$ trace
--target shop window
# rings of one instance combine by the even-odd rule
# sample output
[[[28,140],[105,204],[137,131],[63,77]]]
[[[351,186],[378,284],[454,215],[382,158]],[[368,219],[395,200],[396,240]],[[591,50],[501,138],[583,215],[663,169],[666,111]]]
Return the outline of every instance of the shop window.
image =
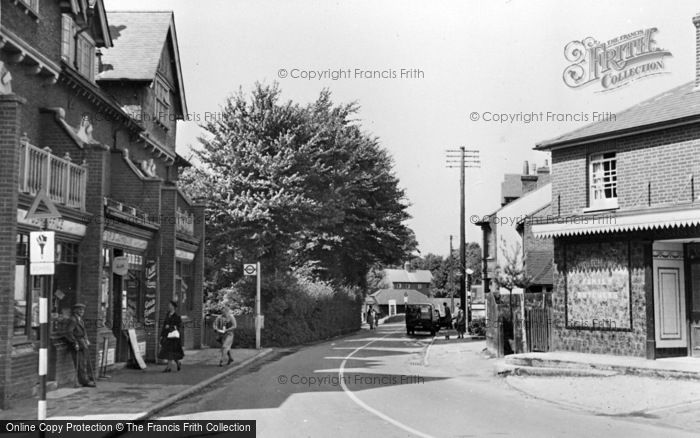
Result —
[[[173,299],[179,302],[179,306],[184,310],[193,310],[192,289],[192,282],[193,278],[192,271],[192,264],[184,261],[176,261],[176,272],[175,295]]]
[[[53,283],[52,306],[52,318],[58,318],[60,314],[64,317],[70,317],[71,307],[77,300],[78,259],[79,249],[79,244],[60,241],[56,243],[56,268]]]
[[[105,322],[108,327],[112,327],[113,319],[111,309],[112,298],[111,287],[111,264],[112,256],[110,248],[103,248],[103,270],[100,287],[101,288],[100,293],[100,317]]]
[[[617,208],[618,204],[617,199],[617,162],[615,153],[605,153],[603,154],[591,155],[590,160],[590,203],[589,207],[594,209]]]
[[[127,259],[129,268],[125,281],[125,288],[127,292],[127,320],[143,322],[143,294],[144,296],[143,283],[144,259],[142,255],[128,252],[125,252],[124,255]]]
[[[28,234],[19,233],[16,238],[17,250],[14,291],[14,303],[13,336],[24,336],[32,340],[37,339],[39,323],[38,315],[39,311],[39,301],[42,284],[41,277],[37,276],[33,277],[29,275],[29,238]]]

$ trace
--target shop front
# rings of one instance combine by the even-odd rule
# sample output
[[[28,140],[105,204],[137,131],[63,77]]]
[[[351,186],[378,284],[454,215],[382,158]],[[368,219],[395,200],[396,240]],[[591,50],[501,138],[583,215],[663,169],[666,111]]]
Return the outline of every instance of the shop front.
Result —
[[[103,254],[104,261],[102,279],[99,317],[104,321],[105,332],[98,347],[104,345],[104,339],[108,339],[106,353],[105,364],[109,366],[111,361],[126,362],[134,359],[131,336],[136,338],[134,347],[142,357],[146,354],[146,330],[149,283],[155,281],[147,276],[152,262],[147,256],[151,247],[152,234],[147,232],[131,230],[131,234],[123,228],[118,231],[108,229],[104,231],[103,239],[104,243]],[[103,352],[98,352],[98,361],[101,361]],[[106,336],[108,332],[111,336]]]
[[[554,238],[555,244],[552,350],[604,354],[638,356],[653,359],[672,357],[700,357],[700,227],[697,222],[700,213],[692,208],[630,214],[618,214],[605,225],[587,226],[585,220],[575,224],[552,223],[535,225],[533,229],[538,236]]]
[[[64,336],[65,323],[71,312],[72,305],[76,303],[80,288],[80,269],[78,258],[80,247],[86,228],[85,224],[74,218],[65,218],[46,220],[27,219],[27,210],[20,207],[17,211],[17,232],[16,239],[17,251],[15,267],[14,295],[13,300],[14,313],[12,329],[13,357],[12,366],[14,375],[21,375],[26,372],[26,365],[35,359],[36,351],[33,346],[39,339],[39,300],[42,290],[46,290],[49,304],[49,317],[50,337],[47,376],[49,381],[55,381],[59,384],[70,382],[73,376],[72,359],[66,347]],[[29,266],[29,243],[30,233],[44,228],[55,232],[55,272],[53,276],[31,276]]]

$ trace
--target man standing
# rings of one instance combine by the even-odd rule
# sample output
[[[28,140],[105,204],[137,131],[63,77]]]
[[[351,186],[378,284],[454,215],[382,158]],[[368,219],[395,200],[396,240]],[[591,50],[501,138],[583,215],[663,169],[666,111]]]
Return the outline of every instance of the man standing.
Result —
[[[445,335],[445,339],[449,340],[449,331],[452,327],[452,316],[451,311],[446,302],[443,303],[444,309],[444,313],[443,326],[444,324],[446,330]]]
[[[76,304],[72,308],[73,312],[69,319],[65,336],[68,342],[72,355],[76,371],[78,382],[80,385],[88,387],[95,387],[93,372],[88,355],[88,351],[89,343],[84,323],[82,318],[86,307],[84,304]]]
[[[228,357],[227,365],[231,364],[234,360],[231,355],[231,347],[234,340],[234,331],[237,327],[237,323],[232,310],[228,307],[224,307],[223,314],[218,316],[214,322],[214,329],[218,335],[218,339],[221,345],[221,353],[219,365],[222,368],[225,355]]]

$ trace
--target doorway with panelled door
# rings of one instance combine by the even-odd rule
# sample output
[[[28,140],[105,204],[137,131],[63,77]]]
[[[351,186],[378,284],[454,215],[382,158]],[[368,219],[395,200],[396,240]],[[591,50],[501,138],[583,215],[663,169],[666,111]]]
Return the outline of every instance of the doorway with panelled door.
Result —
[[[686,295],[688,298],[688,321],[690,342],[689,343],[690,350],[688,355],[700,358],[700,243],[689,243],[687,246],[687,257],[689,269],[689,275],[690,291]]]
[[[654,320],[656,349],[684,349],[688,348],[685,269],[684,242],[662,242],[658,241],[653,243],[653,278],[654,300]]]

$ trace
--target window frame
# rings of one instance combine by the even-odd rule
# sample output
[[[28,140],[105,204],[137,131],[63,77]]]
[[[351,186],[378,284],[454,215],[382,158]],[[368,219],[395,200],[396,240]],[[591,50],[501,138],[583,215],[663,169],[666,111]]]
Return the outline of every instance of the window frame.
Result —
[[[74,55],[74,65],[78,71],[92,82],[94,82],[95,75],[96,53],[96,44],[90,35],[85,32],[82,32],[76,36],[75,40]],[[88,65],[83,65],[85,61]]]
[[[175,276],[175,292],[179,306],[183,306],[183,296],[185,297],[183,310],[193,310],[192,290],[194,279],[194,267],[192,261],[181,259],[176,259]],[[181,290],[184,283],[187,287],[186,291]]]
[[[618,196],[617,192],[618,186],[618,161],[617,152],[605,152],[590,154],[588,158],[588,184],[589,210],[594,210],[613,209],[618,208]],[[596,164],[600,165],[602,169],[600,175],[596,175],[594,168]],[[606,197],[605,190],[612,190],[615,196]],[[613,163],[614,169],[604,169],[606,163]],[[602,198],[596,199],[597,192],[601,194]],[[600,183],[596,184],[596,179],[600,179]],[[606,180],[612,180],[607,183]]]
[[[153,87],[154,93],[154,120],[161,125],[164,129],[168,130],[168,123],[170,119],[170,87],[167,81],[158,74],[155,79]]]

